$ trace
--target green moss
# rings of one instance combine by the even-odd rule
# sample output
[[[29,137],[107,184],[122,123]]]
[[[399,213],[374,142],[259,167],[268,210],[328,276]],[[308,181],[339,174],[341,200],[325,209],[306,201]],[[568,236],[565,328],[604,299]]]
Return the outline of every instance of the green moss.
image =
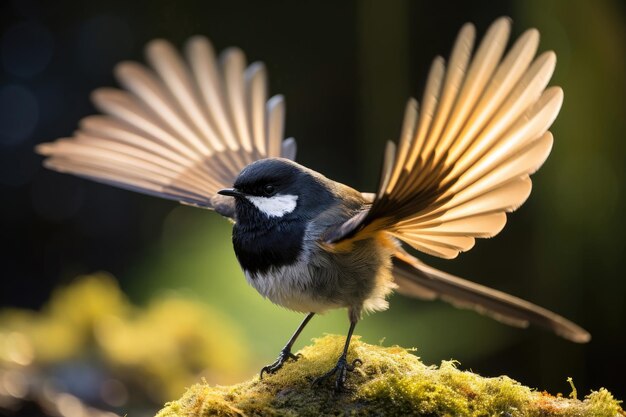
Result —
[[[490,416],[526,417],[571,416],[616,417],[625,415],[617,400],[605,389],[590,393],[583,401],[570,398],[556,397],[533,390],[507,377],[485,378],[471,372],[458,370],[455,362],[445,361],[438,367],[425,365],[412,353],[400,347],[384,347],[369,345],[356,339],[352,344],[348,358],[359,358],[364,361],[349,377],[350,391],[336,395],[330,387],[312,387],[310,381],[335,365],[345,338],[337,336],[325,336],[301,351],[303,356],[298,362],[290,362],[280,371],[261,380],[257,376],[249,381],[231,386],[210,386],[206,383],[192,386],[179,400],[168,403],[156,417],[251,416],[391,415],[448,416]]]

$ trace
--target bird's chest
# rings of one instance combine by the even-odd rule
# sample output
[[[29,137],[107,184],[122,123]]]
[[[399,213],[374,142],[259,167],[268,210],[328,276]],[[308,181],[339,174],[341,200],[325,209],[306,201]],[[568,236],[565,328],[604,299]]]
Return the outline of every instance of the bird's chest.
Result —
[[[297,222],[282,221],[260,227],[253,224],[235,224],[233,231],[233,244],[235,253],[242,268],[252,276],[260,274],[265,274],[272,269],[294,264],[300,256],[303,250],[303,242],[305,226]]]
[[[323,297],[319,297],[315,289],[315,282],[317,277],[313,276],[310,269],[308,267],[306,259],[301,259],[292,264],[279,267],[274,267],[265,272],[252,273],[244,269],[245,276],[249,284],[253,287],[264,297],[276,304],[294,311],[322,313],[330,308],[338,307],[338,304]]]

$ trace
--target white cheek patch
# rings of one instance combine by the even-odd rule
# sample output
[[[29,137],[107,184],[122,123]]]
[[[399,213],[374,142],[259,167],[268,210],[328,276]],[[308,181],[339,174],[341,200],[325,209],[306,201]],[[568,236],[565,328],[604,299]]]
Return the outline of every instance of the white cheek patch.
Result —
[[[298,196],[289,194],[287,195],[278,194],[271,197],[250,196],[246,196],[247,199],[258,208],[258,209],[269,217],[281,217],[294,211],[297,205]]]

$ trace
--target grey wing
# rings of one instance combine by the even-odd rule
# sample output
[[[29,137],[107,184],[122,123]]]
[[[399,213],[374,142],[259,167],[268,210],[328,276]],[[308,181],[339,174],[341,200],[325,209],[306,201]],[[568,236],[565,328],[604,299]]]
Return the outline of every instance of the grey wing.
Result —
[[[430,300],[439,298],[460,308],[467,308],[489,316],[507,324],[519,327],[526,327],[531,324],[547,329],[568,340],[579,343],[584,343],[590,340],[590,334],[581,327],[559,315],[529,302],[491,288],[462,279],[429,266],[400,249],[395,255],[393,261],[393,270],[394,280],[398,286],[397,292],[412,297]]]
[[[279,95],[267,98],[267,76],[265,66],[258,61],[247,67],[244,53],[236,48],[226,49],[217,60],[211,43],[205,37],[195,36],[186,43],[184,60],[171,44],[163,40],[154,40],[147,45],[146,54],[150,67],[134,62],[122,62],[115,67],[115,76],[125,89],[101,88],[92,93],[93,104],[104,114],[85,117],[73,136],[38,145],[36,150],[47,157],[44,163],[46,167],[119,187],[214,210],[228,217],[233,217],[233,201],[215,194],[219,189],[231,186],[238,173],[251,162],[266,157],[283,157],[295,160],[296,147],[294,138],[283,140],[285,106],[283,97]]]

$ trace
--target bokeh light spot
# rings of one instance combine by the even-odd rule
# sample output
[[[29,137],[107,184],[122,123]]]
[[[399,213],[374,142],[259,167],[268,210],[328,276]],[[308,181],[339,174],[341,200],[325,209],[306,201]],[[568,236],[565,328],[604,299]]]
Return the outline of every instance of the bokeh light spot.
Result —
[[[43,71],[50,61],[53,54],[54,44],[52,37],[48,31],[42,26],[34,22],[26,21],[17,24],[9,28],[4,34],[2,38],[2,60],[5,70],[10,74],[26,78],[31,77]]]
[[[85,408],[77,397],[68,394],[62,393],[57,396],[56,403],[59,412],[62,416],[73,417],[81,417],[85,415]]]
[[[0,88],[0,145],[10,146],[18,144],[30,138],[37,124],[39,115],[39,109],[37,100],[31,92],[22,86],[16,85],[7,85]]]
[[[128,400],[129,396],[128,391],[123,383],[118,380],[114,379],[110,379],[105,381],[104,381],[101,387],[101,395],[103,400],[108,404],[115,407],[120,407],[126,404]]]
[[[17,371],[8,371],[3,373],[1,378],[0,383],[3,387],[3,390],[11,396],[15,398],[22,398],[26,396],[28,392],[28,383],[25,378],[23,374]]]

